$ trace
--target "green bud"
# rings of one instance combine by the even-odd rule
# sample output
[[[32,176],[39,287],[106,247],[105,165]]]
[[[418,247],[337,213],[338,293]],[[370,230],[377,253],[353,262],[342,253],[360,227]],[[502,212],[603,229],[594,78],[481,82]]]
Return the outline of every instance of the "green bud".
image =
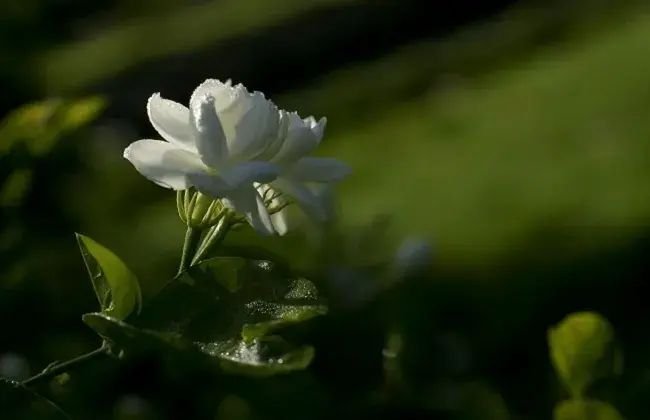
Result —
[[[611,405],[603,401],[591,400],[567,400],[558,404],[554,410],[554,420],[624,420],[621,414]]]
[[[177,192],[177,207],[180,218],[188,227],[199,230],[204,230],[216,225],[224,215],[227,210],[221,201],[205,195],[197,191],[190,192],[188,188],[188,190]]]
[[[574,399],[583,397],[589,386],[597,380],[612,377],[621,373],[623,361],[622,354],[616,343],[612,326],[604,317],[592,312],[582,312],[572,314],[563,319],[558,326],[550,329],[548,333],[551,360],[559,378]]]

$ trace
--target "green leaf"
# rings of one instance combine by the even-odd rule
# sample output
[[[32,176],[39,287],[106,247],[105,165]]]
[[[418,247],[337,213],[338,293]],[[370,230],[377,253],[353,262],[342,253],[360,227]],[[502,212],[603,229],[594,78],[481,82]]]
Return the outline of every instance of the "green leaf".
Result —
[[[567,400],[558,404],[554,410],[554,420],[624,420],[621,414],[611,405],[605,402],[596,400]]]
[[[464,420],[509,420],[511,417],[503,399],[499,394],[485,384],[480,382],[471,382],[462,385],[462,400],[460,413],[460,418]]]
[[[86,314],[83,320],[105,339],[125,352],[178,350],[190,359],[201,359],[219,371],[257,376],[268,376],[307,368],[313,357],[313,347],[289,342],[279,335],[284,327],[302,322],[325,313],[327,309],[313,284],[305,278],[294,279],[284,267],[269,261],[227,257],[209,259],[172,279],[152,298],[145,304],[140,314],[125,323],[107,314]]]
[[[622,354],[615,341],[613,328],[605,318],[593,312],[582,312],[572,314],[566,317],[557,327],[549,329],[548,338],[552,363],[559,378],[574,398],[579,398],[584,395],[590,385],[597,380],[621,374],[623,361]]]
[[[146,306],[135,322],[142,327],[157,329],[182,329],[184,333],[199,337],[206,335],[223,341],[239,336],[245,325],[248,332],[255,330],[255,323],[263,330],[277,330],[282,323],[289,324],[303,321],[326,312],[326,308],[313,283],[304,278],[294,279],[288,271],[280,265],[269,261],[246,259],[234,257],[216,257],[203,262],[171,280]],[[254,339],[261,334],[247,334],[247,338]]]
[[[33,177],[33,171],[30,169],[18,169],[11,172],[4,183],[0,184],[0,206],[17,206],[21,204],[29,191]]]
[[[34,420],[46,418],[56,420],[70,420],[70,417],[62,410],[52,402],[21,385],[20,383],[0,378],[0,413],[3,419],[9,419]]]
[[[105,98],[94,96],[96,97],[89,97],[69,102],[62,108],[57,120],[57,131],[61,133],[71,132],[88,123],[98,117],[101,112],[106,108],[107,104]]]
[[[135,327],[131,325],[104,313],[89,313],[82,316],[82,320],[104,339],[112,345],[112,350],[119,354],[121,350],[132,355],[155,351],[168,353],[191,349],[191,344],[184,341],[180,334],[168,331],[157,331]]]
[[[0,124],[0,153],[5,152],[18,142],[24,142],[32,154],[36,156],[42,156],[51,150],[61,135],[66,134],[75,130],[95,119],[106,106],[106,101],[99,97],[90,97],[76,100],[49,99],[44,101],[26,104],[11,112]]]
[[[134,311],[139,314],[142,299],[139,284],[136,277],[120,259],[112,252],[90,238],[80,234],[76,234],[79,246],[100,305],[101,311],[115,318],[122,320],[127,318]]]
[[[305,369],[313,358],[314,352],[312,346],[293,346],[278,336],[266,337],[246,343],[242,340],[212,341],[214,342],[198,341],[194,342],[188,337],[176,332],[151,330],[136,327],[102,313],[90,313],[83,316],[83,321],[103,338],[111,344],[114,353],[118,355],[133,355],[153,352],[189,361],[196,360],[201,358],[219,370],[228,373],[245,374],[251,376],[263,377]]]
[[[263,311],[275,319],[267,321],[243,325],[242,330],[242,339],[246,342],[250,342],[269,334],[275,332],[279,331],[288,326],[309,320],[317,316],[327,314],[327,309],[325,305],[289,305],[259,302],[252,302],[251,306],[259,305]]]
[[[226,372],[262,377],[302,370],[308,367],[314,356],[314,348],[306,345],[295,347],[276,335],[247,342],[240,340],[232,340],[221,342],[202,342],[196,343],[199,350],[203,353],[215,359],[218,363],[220,368]]]

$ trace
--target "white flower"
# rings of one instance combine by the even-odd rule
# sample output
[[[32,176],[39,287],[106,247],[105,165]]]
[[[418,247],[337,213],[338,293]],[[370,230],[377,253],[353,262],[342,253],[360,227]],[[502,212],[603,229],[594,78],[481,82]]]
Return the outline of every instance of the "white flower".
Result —
[[[276,106],[259,92],[249,93],[241,83],[233,87],[230,81],[207,80],[195,90],[190,99],[189,108],[155,94],[148,100],[147,111],[151,123],[164,140],[138,140],[125,149],[124,157],[130,161],[140,173],[158,185],[175,190],[184,190],[194,186],[201,193],[214,197],[227,197],[229,206],[244,214],[256,230],[270,234],[274,233],[272,221],[257,189],[253,186],[254,182],[267,183],[274,180],[280,172],[279,166],[263,158],[264,154],[282,144],[288,125],[281,121],[280,114]]]
[[[267,184],[254,183],[256,187],[262,196],[271,214],[272,223],[277,234],[281,236],[287,233],[291,224],[288,215],[288,206],[289,200],[285,194],[273,188]],[[311,195],[312,193],[318,202],[318,208],[328,219],[333,215],[334,211],[333,189],[331,184],[312,184],[307,186]]]
[[[258,190],[271,214],[271,218],[275,232],[281,236],[286,234],[288,230],[288,223],[287,208],[288,200],[280,192],[273,189],[267,184],[263,184],[255,183],[255,186]]]
[[[281,172],[277,179],[269,183],[273,188],[279,190],[296,201],[296,202],[307,215],[319,221],[325,221],[329,215],[327,203],[323,201],[320,190],[326,185],[341,181],[351,173],[349,166],[339,160],[328,158],[311,157],[305,156],[317,148],[322,138],[327,121],[325,117],[317,122],[312,116],[303,119],[295,112],[287,112],[281,109],[280,114],[281,125],[287,124],[287,132],[282,143],[277,148],[277,152],[271,156],[264,156],[271,162],[280,166]]]

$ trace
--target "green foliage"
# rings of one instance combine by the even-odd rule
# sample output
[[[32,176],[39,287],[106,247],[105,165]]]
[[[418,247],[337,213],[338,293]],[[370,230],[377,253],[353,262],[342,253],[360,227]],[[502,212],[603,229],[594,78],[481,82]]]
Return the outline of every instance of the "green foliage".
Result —
[[[92,37],[64,45],[45,54],[38,60],[38,65],[44,69],[41,82],[49,88],[59,92],[88,86],[125,69],[143,62],[170,54],[189,51],[187,49],[198,49],[264,26],[276,24],[281,21],[332,4],[349,3],[355,0],[313,0],[309,2],[294,0],[270,3],[265,0],[249,0],[245,3],[235,0],[223,0],[197,5],[186,5],[161,16],[153,16],[135,21],[130,25],[121,25],[96,33]],[[133,52],[125,55],[126,49]],[[156,34],[154,39],[150,34]]]
[[[614,407],[606,402],[595,400],[579,400],[567,400],[557,405],[554,411],[554,420],[625,420]]]
[[[5,153],[18,142],[24,143],[33,156],[42,156],[48,153],[62,135],[68,134],[95,119],[106,106],[106,101],[98,96],[74,100],[50,99],[25,105],[15,110],[5,117],[0,126],[0,154]]]
[[[51,99],[25,105],[9,113],[0,123],[0,157],[8,152],[17,145],[23,145],[31,156],[35,158],[41,157],[49,153],[60,138],[77,130],[96,118],[106,105],[105,101],[97,96],[74,100]],[[19,167],[9,173],[6,179],[0,179],[0,207],[21,205],[28,192],[35,170],[31,167]]]
[[[461,49],[495,52],[474,39],[496,39],[482,28],[459,42],[430,47],[428,42],[398,55],[360,66],[346,66],[345,78],[326,76],[314,92],[294,94],[295,108],[330,117],[334,133],[325,143],[356,168],[353,183],[345,186],[346,217],[361,220],[379,209],[396,214],[400,231],[436,232],[443,263],[462,272],[470,262],[490,261],[514,251],[516,259],[529,243],[535,243],[539,226],[574,226],[576,221],[585,225],[645,226],[648,212],[647,188],[647,84],[647,19],[641,14],[619,28],[540,52],[537,58],[493,75],[480,62],[470,71],[487,75],[475,81],[452,63]],[[83,320],[104,338],[115,343],[117,353],[157,351],[177,357],[199,358],[223,367],[249,369],[251,364],[239,363],[245,357],[275,359],[275,352],[309,362],[311,348],[282,340],[283,328],[326,311],[323,303],[278,302],[275,295],[262,300],[267,311],[260,318],[229,323],[218,315],[242,314],[241,319],[252,317],[245,302],[231,312],[215,310],[246,290],[241,274],[248,262],[216,262],[217,281],[225,290],[209,288],[189,274],[174,280],[145,304],[142,314],[123,319],[107,314],[86,314]],[[250,27],[227,13],[219,13],[227,27],[209,22],[211,14],[202,12],[216,5],[193,7],[192,14],[179,13],[182,31],[168,31],[174,42],[154,42],[144,34],[160,34],[150,28],[176,27],[171,18],[149,20],[143,25],[108,25],[108,34],[47,54],[47,89],[73,90],[110,75],[114,70],[191,46],[201,45],[199,31],[220,31],[232,35]],[[151,202],[136,183],[114,181],[127,178],[118,166],[96,165],[94,176],[116,191],[101,201],[106,213],[116,217],[112,221],[84,208],[94,228],[114,233],[111,242],[122,240],[134,249],[146,249],[146,258],[133,261],[155,261],[152,271],[165,265],[169,240],[162,237],[160,225],[170,226],[163,206],[144,207]],[[597,375],[583,362],[574,337],[559,339],[558,365],[575,377],[588,394],[592,381],[608,375],[598,362]],[[481,329],[491,342],[514,343],[506,330],[517,331],[537,308],[524,299],[520,309],[512,308],[506,318],[516,327],[509,327],[502,311],[477,309],[478,317],[496,317],[498,327]],[[555,412],[558,419],[621,418],[604,402],[570,400],[559,404]],[[463,402],[471,418],[501,418],[505,415],[497,395],[480,389],[464,393]],[[2,186],[2,204],[19,203],[30,185],[32,168],[15,170]],[[57,343],[73,341],[63,330],[26,343],[46,354]],[[553,242],[555,246],[583,251],[594,244],[611,245],[599,232],[598,240]],[[396,100],[431,85],[434,95],[404,107]],[[138,215],[109,211],[132,197],[142,197]],[[36,155],[52,148],[53,142],[46,136],[23,142]],[[511,17],[503,38],[522,39],[513,26],[528,29],[536,26]],[[460,76],[447,92],[436,89],[439,71]],[[66,261],[60,253],[42,255],[38,249],[34,261],[50,270],[47,260]],[[244,20],[265,20],[247,7],[230,2]],[[370,124],[345,130],[339,116],[346,116],[353,124],[365,124],[360,114],[370,114]],[[532,378],[524,393],[545,395],[544,385]],[[3,126],[0,153],[11,148]],[[358,248],[374,256],[372,239]],[[285,249],[293,265],[301,249]],[[51,122],[45,117],[46,123],[22,124],[26,132]],[[598,359],[599,346],[589,349],[587,360]],[[404,153],[396,160],[393,153],[397,138]],[[427,340],[428,330],[416,337],[414,347]],[[377,113],[370,103],[383,103],[385,114]],[[552,293],[553,288],[544,277],[537,281]],[[201,307],[214,309],[215,316],[202,315]],[[332,329],[349,328],[348,317]],[[403,296],[407,306],[418,297],[414,294]],[[135,49],[121,48],[138,38]],[[124,235],[125,231],[137,228],[140,235]],[[308,399],[310,393],[301,389],[299,399]],[[492,288],[500,291],[509,286],[498,283]],[[278,369],[277,364],[267,363],[269,370]],[[238,361],[232,364],[229,355],[237,355]],[[548,8],[552,20],[558,13]],[[255,366],[251,373],[266,369]],[[105,55],[94,61],[98,51]]]
[[[462,405],[460,418],[464,420],[507,420],[511,419],[509,411],[500,395],[485,384],[478,382],[471,382],[463,386]]]
[[[102,312],[110,316],[120,320],[126,319],[131,313],[140,311],[142,298],[139,284],[136,277],[122,261],[112,252],[87,236],[77,234],[77,240]]]
[[[218,371],[260,376],[265,376],[305,369],[313,359],[314,351],[311,346],[287,342],[280,334],[284,328],[326,313],[327,308],[313,284],[304,278],[293,278],[286,269],[272,262],[231,257],[220,257],[207,260],[185,271],[168,282],[150,299],[145,303],[140,314],[129,319],[128,323],[118,319],[109,312],[85,314],[82,320],[112,345],[114,354],[126,355],[145,352],[158,352],[213,366]]]
[[[556,327],[549,330],[548,337],[551,359],[556,372],[561,381],[573,398],[581,398],[596,380],[618,375],[622,372],[623,356],[615,341],[613,328],[607,320],[598,314],[590,312],[582,312],[569,315]]]
[[[30,420],[34,419],[63,420],[71,420],[62,410],[49,400],[23,386],[19,383],[0,378],[0,413],[3,419],[13,419]]]

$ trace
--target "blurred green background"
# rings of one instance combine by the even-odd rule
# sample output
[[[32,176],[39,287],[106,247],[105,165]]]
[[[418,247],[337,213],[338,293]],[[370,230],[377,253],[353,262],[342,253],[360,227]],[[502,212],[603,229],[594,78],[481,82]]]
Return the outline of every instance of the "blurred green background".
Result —
[[[435,245],[435,264],[423,277],[396,290],[390,312],[369,305],[354,316],[412,329],[412,353],[404,364],[414,375],[408,395],[368,397],[379,385],[374,366],[363,354],[347,357],[333,348],[352,346],[334,333],[347,328],[359,340],[351,323],[332,321],[333,341],[321,343],[323,357],[310,376],[246,385],[241,393],[216,388],[193,374],[166,375],[151,361],[109,362],[79,372],[68,384],[46,390],[76,419],[316,418],[320,416],[453,418],[464,404],[453,381],[478,380],[491,405],[501,397],[515,419],[548,418],[559,393],[547,357],[546,329],[572,310],[597,309],[613,322],[626,351],[629,373],[621,381],[637,390],[633,396],[612,395],[628,418],[647,418],[649,326],[645,281],[650,234],[650,10],[645,1],[578,0],[455,2],[406,0],[210,0],[58,0],[27,0],[0,4],[0,114],[5,119],[0,134],[0,376],[20,378],[36,373],[53,360],[64,360],[95,348],[98,338],[80,321],[80,314],[96,310],[93,294],[73,233],[84,233],[115,251],[140,276],[144,289],[176,272],[184,228],[176,213],[173,194],[143,179],[122,156],[122,149],[136,139],[157,137],[146,117],[145,102],[153,92],[185,104],[195,86],[208,78],[232,79],[267,95],[281,107],[328,118],[328,129],[319,154],[338,157],[352,165],[355,174],[340,187],[341,221],[347,226],[365,225],[377,215],[390,215],[392,224],[385,246],[392,249],[409,234],[427,238]],[[261,245],[299,264],[307,259],[304,245],[294,238],[273,238]],[[471,353],[469,367],[456,376],[439,367],[451,364],[441,354]],[[451,335],[462,342],[443,352],[438,341]],[[246,243],[246,234],[230,240]]]

